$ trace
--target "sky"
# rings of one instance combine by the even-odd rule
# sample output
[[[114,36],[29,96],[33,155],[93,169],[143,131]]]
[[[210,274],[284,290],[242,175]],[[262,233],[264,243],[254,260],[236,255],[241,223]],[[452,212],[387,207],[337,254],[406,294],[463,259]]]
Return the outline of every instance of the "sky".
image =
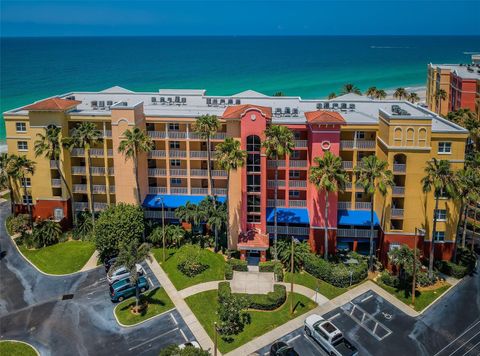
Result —
[[[0,30],[1,36],[143,36],[228,35],[424,35],[480,35],[480,0],[461,1],[439,0],[382,0],[370,1],[354,0],[312,0],[308,1],[268,0],[177,1],[106,0],[68,0],[46,1],[0,0],[1,19]]]

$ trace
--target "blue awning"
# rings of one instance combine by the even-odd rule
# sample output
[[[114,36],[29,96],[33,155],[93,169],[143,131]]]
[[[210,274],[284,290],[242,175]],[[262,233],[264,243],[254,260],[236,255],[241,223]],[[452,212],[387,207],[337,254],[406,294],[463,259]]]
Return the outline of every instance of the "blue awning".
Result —
[[[308,210],[305,208],[277,208],[277,223],[300,224],[310,224]],[[267,223],[274,223],[274,208],[267,208]]]
[[[207,197],[203,195],[172,195],[152,194],[148,194],[143,202],[143,207],[148,208],[155,208],[162,209],[162,203],[161,199],[163,198],[164,206],[166,208],[173,208],[175,209],[186,204],[188,202],[193,204],[197,204]],[[225,202],[225,197],[217,197],[218,201]]]
[[[338,210],[338,218],[337,225],[363,226],[370,226],[370,210]],[[374,226],[379,226],[379,219],[374,211]]]

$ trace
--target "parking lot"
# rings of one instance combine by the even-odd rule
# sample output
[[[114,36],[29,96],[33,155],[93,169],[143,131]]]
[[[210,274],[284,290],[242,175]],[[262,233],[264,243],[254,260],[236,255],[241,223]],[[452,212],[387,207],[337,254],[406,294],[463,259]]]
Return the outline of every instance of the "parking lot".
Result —
[[[473,323],[458,336],[453,340],[436,353],[434,356],[455,356],[480,355],[480,320],[477,320]]]

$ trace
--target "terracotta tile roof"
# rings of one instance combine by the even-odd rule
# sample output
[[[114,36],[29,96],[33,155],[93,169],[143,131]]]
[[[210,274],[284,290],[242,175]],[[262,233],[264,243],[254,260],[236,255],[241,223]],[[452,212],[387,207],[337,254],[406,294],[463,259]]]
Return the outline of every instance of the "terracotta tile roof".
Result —
[[[23,107],[24,110],[35,111],[64,111],[76,106],[82,102],[80,101],[72,100],[55,97],[56,98],[51,98],[36,102],[27,106]]]
[[[271,107],[260,106],[256,105],[248,104],[243,104],[245,105],[240,105],[228,106],[224,112],[222,116],[222,118],[227,119],[239,119],[244,116],[247,111],[252,109],[256,109],[262,112],[267,118],[271,118],[272,116],[272,111]]]
[[[269,240],[268,235],[265,235],[253,230],[251,230],[246,233],[242,233],[239,237],[238,244],[236,244],[240,247],[255,249],[256,248],[268,248],[269,246]]]
[[[316,110],[318,111],[306,112],[304,113],[308,123],[321,124],[345,124],[346,122],[342,115],[337,112],[321,110]]]

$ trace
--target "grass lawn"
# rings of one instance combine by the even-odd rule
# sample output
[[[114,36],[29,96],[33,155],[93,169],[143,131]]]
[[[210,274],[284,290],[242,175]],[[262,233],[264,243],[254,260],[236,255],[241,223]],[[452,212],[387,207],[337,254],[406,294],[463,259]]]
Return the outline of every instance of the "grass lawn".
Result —
[[[135,298],[127,299],[115,307],[115,314],[120,322],[125,325],[134,325],[173,308],[175,306],[163,288],[157,288],[143,294],[141,297],[148,301],[148,307],[141,315],[135,315],[130,312],[130,307],[135,305]]]
[[[213,253],[212,251],[205,249],[200,249],[200,262],[209,266],[205,271],[193,277],[189,277],[185,275],[178,270],[177,266],[183,259],[186,253],[185,246],[178,249],[167,249],[166,254],[166,260],[164,264],[162,262],[162,248],[156,248],[152,250],[155,257],[158,262],[167,274],[177,290],[181,290],[190,286],[210,281],[223,280],[224,278],[225,261],[222,255]]]
[[[26,344],[20,342],[8,341],[0,341],[0,355],[19,356],[36,356],[37,354],[35,350],[30,346]]]
[[[315,291],[318,287],[318,292],[323,295],[328,299],[332,299],[346,292],[349,288],[344,288],[336,287],[322,280],[318,279],[306,272],[297,273],[297,271],[294,275],[294,283],[297,284],[302,285],[311,289]],[[291,273],[287,272],[285,275],[285,282],[291,282]]]
[[[220,336],[218,339],[218,348],[223,354],[233,350],[259,336],[316,307],[315,303],[307,297],[294,293],[296,308],[293,316],[290,316],[290,293],[285,304],[279,308],[273,311],[249,311],[251,318],[251,323],[245,325],[244,329],[240,334],[233,336],[233,342],[225,342]],[[217,291],[213,290],[196,294],[185,299],[187,303],[209,335],[213,341],[214,338],[214,322],[216,321],[217,299]]]
[[[416,290],[415,304],[414,309],[420,312],[434,301],[439,297],[446,291],[451,287],[448,283],[436,289],[421,291]],[[397,289],[393,287],[388,286],[378,281],[377,280],[377,284],[391,294],[404,303],[410,306],[411,304],[411,290],[405,296],[405,291]]]
[[[23,246],[19,246],[21,253],[43,272],[51,274],[66,274],[78,271],[82,268],[92,255],[95,250],[94,244],[90,242],[72,240],[45,247],[37,250],[29,250]]]

